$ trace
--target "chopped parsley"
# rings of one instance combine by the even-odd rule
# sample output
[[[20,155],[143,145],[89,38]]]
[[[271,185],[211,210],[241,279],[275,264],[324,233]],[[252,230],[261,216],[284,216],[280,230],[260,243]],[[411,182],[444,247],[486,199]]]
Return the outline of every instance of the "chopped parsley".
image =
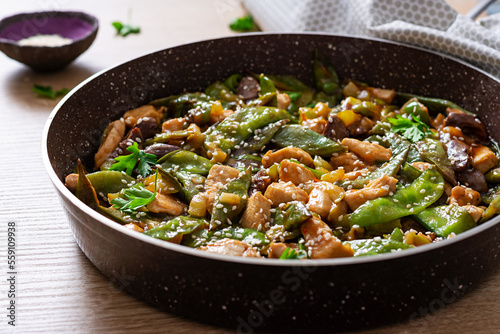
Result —
[[[131,25],[132,24],[123,24],[122,22],[116,21],[111,23],[116,30],[118,35],[125,37],[130,34],[134,33],[135,34],[139,34],[141,30],[140,27]]]
[[[33,92],[37,94],[38,96],[52,99],[54,100],[59,97],[66,95],[69,91],[69,89],[65,88],[59,89],[61,90],[53,91],[53,90],[51,86],[44,86],[36,84],[34,84],[33,88]]]
[[[110,166],[109,170],[120,171],[126,171],[127,175],[131,175],[136,165],[140,174],[144,177],[148,176],[152,172],[151,166],[157,164],[157,160],[155,155],[146,153],[138,148],[137,142],[134,142],[132,146],[127,147],[127,151],[131,152],[131,154],[119,156],[113,159],[117,162]]]
[[[419,141],[424,138],[427,134],[431,132],[429,126],[421,121],[419,117],[411,114],[411,119],[404,118],[398,114],[396,118],[388,118],[388,120],[392,125],[391,131],[395,133],[401,133],[405,137],[414,143]]]
[[[236,19],[231,22],[229,26],[231,30],[239,32],[246,32],[254,30],[256,30],[254,21],[252,16],[251,15],[247,15],[247,16],[239,18]]]
[[[138,183],[131,187],[123,190],[120,196],[110,201],[114,208],[122,211],[128,213],[132,213],[142,207],[147,205],[152,202],[155,198],[157,189],[156,188],[157,183],[158,169],[155,176],[155,188],[154,193],[146,189],[142,183]]]

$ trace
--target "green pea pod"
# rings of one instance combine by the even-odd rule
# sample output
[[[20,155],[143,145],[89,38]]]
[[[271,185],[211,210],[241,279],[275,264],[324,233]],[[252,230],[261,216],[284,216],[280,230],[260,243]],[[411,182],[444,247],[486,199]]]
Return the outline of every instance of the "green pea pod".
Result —
[[[178,181],[182,185],[181,194],[185,199],[188,203],[191,202],[192,198],[201,191],[206,180],[205,177],[199,174],[193,173],[183,170],[177,170],[173,169],[169,171]]]
[[[237,145],[242,145],[244,141],[252,135],[254,131],[267,125],[283,119],[291,119],[291,115],[287,111],[272,107],[247,107],[231,115],[218,124],[208,129],[205,133],[205,146],[208,151],[212,150],[214,146],[222,150],[227,153]]]
[[[386,137],[382,137],[379,135],[372,135],[368,137],[363,141],[368,142],[378,144],[386,148],[390,147],[390,144]],[[393,150],[392,155],[395,155],[394,151]],[[392,134],[391,132],[390,134]]]
[[[407,163],[406,162],[400,172],[401,175],[406,181],[410,183],[417,179],[422,173],[420,170]]]
[[[426,209],[418,214],[413,216],[418,222],[428,230],[434,232],[437,236],[447,238],[451,233],[458,234],[477,226],[477,224],[465,208],[457,205],[444,205]]]
[[[455,174],[446,152],[442,143],[438,140],[429,138],[426,138],[416,143],[414,143],[421,157],[426,161],[430,163],[434,164],[441,174],[449,181],[453,184],[456,184]]]
[[[202,123],[208,122],[210,114],[211,108],[213,102],[210,97],[204,94],[200,93],[185,93],[187,94],[175,95],[155,100],[149,103],[157,108],[163,106],[168,108],[168,114],[169,118],[173,118],[182,117],[189,111],[193,109],[201,110],[203,114],[202,119]],[[223,107],[227,107],[223,102]]]
[[[400,110],[401,114],[406,115],[412,115],[416,116],[424,123],[428,125],[430,125],[430,118],[428,114],[425,110],[425,106],[419,102],[416,98],[412,98],[404,104],[402,108]]]
[[[180,216],[171,220],[166,223],[152,229],[146,230],[143,234],[159,239],[169,241],[176,237],[180,235],[184,235],[189,234],[196,230],[196,229],[208,227],[208,222],[204,219],[197,218],[189,216]]]
[[[223,83],[219,81],[218,81],[208,86],[205,90],[205,94],[217,100],[223,100],[229,102],[239,102],[240,98],[234,93]]]
[[[500,195],[500,185],[497,185],[493,188],[489,189],[487,193],[481,194],[481,201],[488,205],[498,196]]]
[[[500,213],[500,195],[496,195],[491,201],[486,210],[484,211],[480,220],[480,223],[484,222],[491,218],[495,215],[499,213]]]
[[[214,231],[209,231],[206,229],[197,230],[184,238],[181,244],[193,248],[197,248],[216,241],[228,238],[229,239],[240,240],[260,249],[268,245],[270,241],[263,232],[257,231],[254,229],[250,229],[239,227],[229,227]]]
[[[415,162],[423,162],[423,160],[415,144],[412,143],[410,147],[406,161],[409,164],[411,164]]]
[[[210,230],[220,229],[230,223],[229,221],[237,216],[246,206],[248,195],[248,191],[252,178],[252,168],[250,167],[245,172],[241,172],[239,176],[229,182],[219,189],[215,198],[213,208],[210,224]],[[239,203],[237,204],[225,202],[223,196],[226,193],[233,194],[239,196]]]
[[[187,138],[190,134],[187,130],[176,130],[178,131],[167,132],[158,134],[153,138],[147,139],[145,142],[146,147],[155,143],[163,143],[167,142],[171,140],[176,140],[178,139],[183,140]]]
[[[371,237],[382,236],[385,234],[390,234],[394,231],[402,228],[401,224],[400,219],[397,219],[383,223],[367,226],[365,228],[365,235]]]
[[[338,104],[339,100],[340,99],[336,96],[328,95],[321,91],[315,93],[312,101],[308,104],[306,106],[314,107],[318,102],[327,103],[330,108],[334,107]]]
[[[243,145],[238,145],[241,147],[233,152],[234,156],[251,153],[259,152],[271,141],[274,135],[289,121],[285,119],[274,123],[267,125],[261,129],[257,130],[258,133],[249,138]]]
[[[488,183],[492,184],[496,184],[500,183],[500,167],[498,167],[491,170],[485,174],[485,178]]]
[[[276,91],[275,93],[268,93],[264,95],[260,95],[257,99],[252,100],[249,102],[247,104],[248,107],[255,107],[269,105],[273,104],[270,102],[276,100],[277,95]]]
[[[404,238],[404,235],[402,229],[398,227],[396,227],[392,232],[389,237],[389,239],[395,241],[399,242],[403,242]]]
[[[282,237],[286,240],[294,239],[300,236],[301,232],[299,228],[291,229],[293,230],[286,230],[285,225],[286,212],[279,207],[277,207],[271,216],[271,221],[273,222],[273,226],[268,230],[266,232],[266,237],[270,240],[276,240],[280,241]],[[288,223],[289,227],[293,224]]]
[[[224,85],[230,89],[233,93],[237,93],[237,89],[240,82],[243,77],[241,74],[234,74],[230,76],[224,81]]]
[[[259,81],[261,89],[260,96],[265,95],[271,93],[276,93],[276,88],[273,81],[263,74],[262,73],[259,77]]]
[[[284,210],[283,225],[286,231],[292,231],[299,228],[299,227],[303,222],[312,217],[311,212],[307,208],[304,203],[297,201],[293,201],[287,203]]]
[[[363,227],[386,222],[406,216],[417,214],[419,213],[439,199],[443,193],[444,189],[444,180],[441,175],[434,167],[429,168],[418,178],[407,187],[399,190],[392,196],[382,197],[368,201],[356,209],[350,216],[350,226],[357,225]]]
[[[404,249],[412,248],[413,247],[402,242],[389,239],[383,239],[379,240],[371,239],[358,239],[360,240],[346,241],[343,243],[350,245],[354,252],[354,257],[358,256],[375,255],[379,254],[388,253]]]
[[[340,88],[339,83],[339,78],[335,69],[331,63],[321,54],[316,50],[313,65],[314,76],[316,84],[316,88],[320,91],[324,92],[328,95],[332,95],[337,94]]]
[[[329,139],[307,128],[300,125],[292,124],[294,125],[286,125],[279,130],[275,135],[274,140],[279,147],[287,147],[292,146],[303,150],[312,155],[330,156],[334,153],[344,152],[346,149],[337,142]]]
[[[95,190],[97,194],[102,194],[106,197],[108,193],[116,193],[125,188],[129,188],[129,184],[132,185],[136,180],[132,177],[121,172],[115,171],[98,171],[86,175],[88,179],[91,183]]]
[[[169,153],[162,157],[158,162],[164,170],[168,171],[172,169],[184,171],[191,173],[203,175],[208,175],[209,172],[213,165],[209,160],[190,151],[181,150],[177,150]]]
[[[282,75],[266,75],[274,84],[277,89],[287,92],[292,100],[296,107],[301,107],[305,106],[310,103],[313,99],[315,91],[309,87],[301,81],[294,76]],[[293,99],[290,92],[300,92],[300,95],[296,95]]]
[[[435,114],[441,113],[446,115],[446,109],[448,108],[457,109],[471,115],[475,115],[467,110],[448,100],[429,97],[425,97],[407,93],[397,93],[396,98],[398,102],[403,103],[413,98],[417,98],[419,102],[425,105],[428,109],[430,111]]]

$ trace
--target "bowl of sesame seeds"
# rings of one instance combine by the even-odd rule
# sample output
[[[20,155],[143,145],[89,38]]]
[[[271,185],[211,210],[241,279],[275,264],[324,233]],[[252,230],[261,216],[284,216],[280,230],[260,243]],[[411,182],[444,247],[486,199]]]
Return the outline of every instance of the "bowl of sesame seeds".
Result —
[[[55,71],[65,67],[90,47],[96,37],[98,29],[98,19],[88,14],[79,12],[47,11],[45,12],[23,13],[4,18],[0,23],[0,50],[9,57],[22,63],[38,71]]]

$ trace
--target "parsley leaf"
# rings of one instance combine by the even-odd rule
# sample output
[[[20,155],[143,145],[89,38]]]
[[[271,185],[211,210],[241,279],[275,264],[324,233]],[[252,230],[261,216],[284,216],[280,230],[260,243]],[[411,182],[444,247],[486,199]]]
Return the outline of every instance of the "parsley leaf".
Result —
[[[123,211],[127,213],[132,213],[138,209],[149,204],[155,199],[157,190],[156,186],[157,182],[158,171],[157,169],[155,177],[155,188],[154,193],[146,189],[142,183],[139,183],[129,188],[123,190],[123,194],[120,196],[110,201],[114,208]]]
[[[388,121],[393,125],[391,131],[395,133],[400,133],[409,140],[413,142],[417,142],[424,138],[428,132],[430,134],[430,129],[428,125],[422,122],[418,116],[417,117],[412,114],[410,115],[413,120],[405,118],[397,114],[397,118],[388,118]]]
[[[155,155],[146,153],[138,148],[137,142],[135,142],[130,146],[126,149],[132,154],[119,156],[115,158],[116,163],[110,166],[109,170],[122,171],[126,171],[127,175],[131,175],[136,164],[140,174],[145,177],[149,175],[152,172],[151,165],[156,165],[157,160]]]
[[[232,21],[229,26],[231,30],[239,32],[246,32],[251,31],[256,29],[253,18],[251,15],[249,15],[244,17],[238,18]]]
[[[37,94],[38,96],[48,98],[55,100],[58,97],[66,95],[69,91],[69,89],[65,88],[63,88],[54,92],[51,86],[43,86],[36,84],[34,84],[33,88],[33,92]]]
[[[113,27],[117,30],[117,34],[121,35],[121,36],[125,37],[131,33],[138,34],[140,33],[140,27],[131,25],[132,24],[123,24],[122,22],[116,21],[112,23]]]

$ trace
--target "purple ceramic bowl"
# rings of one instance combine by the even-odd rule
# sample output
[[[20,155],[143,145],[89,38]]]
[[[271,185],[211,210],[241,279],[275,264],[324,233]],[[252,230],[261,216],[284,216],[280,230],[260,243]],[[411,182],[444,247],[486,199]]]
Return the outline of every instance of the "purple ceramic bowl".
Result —
[[[496,140],[500,140],[500,108],[500,82],[483,72],[463,63],[438,54],[399,44],[375,40],[323,34],[250,34],[183,45],[156,52],[127,62],[89,78],[66,96],[53,111],[44,131],[42,147],[45,166],[61,200],[77,243],[89,259],[109,278],[123,283],[123,288],[133,295],[167,311],[243,332],[272,331],[336,332],[377,326],[398,321],[408,321],[422,314],[444,307],[475,287],[498,267],[500,248],[500,216],[452,239],[400,252],[368,257],[296,261],[242,258],[206,253],[146,236],[126,229],[83,204],[63,185],[64,176],[74,168],[78,157],[89,167],[99,144],[100,136],[109,121],[117,119],[127,110],[168,95],[201,89],[214,81],[248,69],[258,73],[293,74],[312,86],[312,63],[314,50],[318,50],[332,60],[341,78],[353,78],[377,87],[393,88],[399,91],[449,99],[478,114]]]
[[[88,49],[93,42],[97,34],[98,28],[98,20],[91,15],[80,12],[68,12],[50,11],[48,12],[40,12],[20,14],[8,17],[0,21],[0,50],[8,56],[37,70],[42,71],[53,71],[63,68]],[[42,46],[27,46],[19,45],[18,41],[25,38],[36,35],[53,35],[53,33],[72,40],[72,43],[66,45],[54,47]]]

